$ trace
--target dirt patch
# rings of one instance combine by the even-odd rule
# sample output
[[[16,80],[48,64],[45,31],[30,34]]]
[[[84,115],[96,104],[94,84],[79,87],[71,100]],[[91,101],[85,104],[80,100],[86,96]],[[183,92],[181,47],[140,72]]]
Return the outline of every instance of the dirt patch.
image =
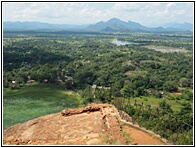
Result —
[[[127,65],[135,67],[137,64],[135,61],[131,60],[129,60],[128,62],[127,60]]]
[[[125,128],[128,133],[130,133],[132,141],[132,144],[135,145],[165,145],[165,143],[164,143],[155,137],[151,136],[148,134],[133,127],[126,125],[122,126]]]

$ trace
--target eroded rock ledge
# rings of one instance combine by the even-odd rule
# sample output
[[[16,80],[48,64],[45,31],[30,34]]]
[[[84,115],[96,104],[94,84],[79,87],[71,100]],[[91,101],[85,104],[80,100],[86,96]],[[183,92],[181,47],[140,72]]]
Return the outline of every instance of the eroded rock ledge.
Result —
[[[85,112],[90,113],[90,112],[99,111],[103,108],[110,106],[111,108],[111,105],[107,104],[89,104],[88,106],[79,108],[69,108],[65,109],[62,111],[61,112],[62,116],[69,116],[77,114],[80,114]]]
[[[106,130],[110,137],[114,140],[118,140],[118,142],[122,144],[126,144],[126,141],[122,133],[122,130],[116,117],[118,116],[118,111],[113,105],[109,104],[89,104],[88,106],[80,108],[76,108],[70,109],[71,108],[65,109],[61,112],[62,116],[69,116],[84,113],[89,113],[97,111],[100,111],[102,115],[103,122],[105,126]]]

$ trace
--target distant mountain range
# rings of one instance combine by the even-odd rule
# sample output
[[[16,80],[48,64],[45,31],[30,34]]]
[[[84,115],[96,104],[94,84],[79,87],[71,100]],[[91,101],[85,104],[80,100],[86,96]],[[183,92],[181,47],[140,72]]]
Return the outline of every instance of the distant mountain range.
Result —
[[[104,22],[102,21],[95,24],[91,25],[88,26],[87,29],[93,31],[110,32],[121,32],[134,31],[138,31],[147,30],[148,28],[139,24],[139,23],[134,22],[130,21],[126,22],[122,21],[121,20],[116,18],[113,18],[111,19],[106,22]]]
[[[193,31],[193,24],[185,22],[186,23],[168,23],[163,25],[164,28],[172,28],[186,30]]]
[[[186,31],[193,31],[193,24],[189,23],[185,23],[181,24],[177,23],[171,23],[163,25],[163,26],[151,28],[144,26],[136,22],[130,21],[126,22],[116,18],[113,18],[105,22],[101,21],[97,23],[89,25],[80,25],[60,24],[53,24],[37,22],[18,22],[20,21],[14,22],[3,22],[3,29],[4,31],[9,30],[54,30],[58,31],[62,30],[77,31],[82,31],[101,32],[167,32]]]

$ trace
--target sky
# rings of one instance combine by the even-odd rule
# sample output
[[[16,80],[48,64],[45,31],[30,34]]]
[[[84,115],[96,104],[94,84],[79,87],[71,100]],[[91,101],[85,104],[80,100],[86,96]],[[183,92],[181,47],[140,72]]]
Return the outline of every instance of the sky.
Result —
[[[193,14],[194,2],[133,2],[3,2],[2,6],[3,10],[3,21],[33,21],[44,22],[52,24],[79,24],[77,25],[86,24],[91,24],[96,23],[100,21],[106,21],[112,18],[118,18],[124,21],[132,21],[137,22],[145,26],[152,27],[157,26],[168,23],[173,22],[181,23],[188,22],[193,24]]]

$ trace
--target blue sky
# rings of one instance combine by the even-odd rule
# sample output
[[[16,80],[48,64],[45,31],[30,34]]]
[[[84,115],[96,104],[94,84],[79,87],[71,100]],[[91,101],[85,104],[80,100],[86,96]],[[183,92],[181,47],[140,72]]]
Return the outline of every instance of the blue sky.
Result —
[[[9,2],[7,3],[3,2],[3,21],[34,21],[45,22],[55,24],[89,24],[96,23],[100,21],[106,21],[114,17],[118,18],[124,21],[130,21],[128,20],[134,21],[146,26],[157,26],[168,23],[173,22],[183,23],[186,22],[193,23],[193,2],[144,2],[106,2],[50,2],[52,3],[46,2],[39,3],[33,2]]]

